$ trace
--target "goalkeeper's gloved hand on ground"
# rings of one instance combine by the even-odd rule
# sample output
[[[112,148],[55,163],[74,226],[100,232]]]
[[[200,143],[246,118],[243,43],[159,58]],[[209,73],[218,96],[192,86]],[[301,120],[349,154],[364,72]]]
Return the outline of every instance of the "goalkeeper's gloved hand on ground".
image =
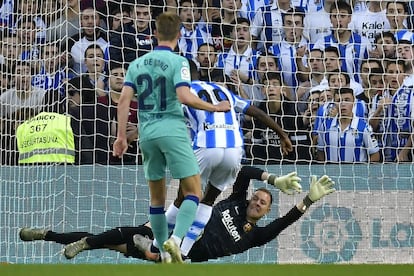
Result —
[[[290,195],[294,194],[295,190],[296,192],[300,192],[302,191],[302,187],[300,184],[301,178],[297,176],[297,172],[292,172],[288,174],[278,177],[272,174],[269,175],[268,179],[268,183],[275,186],[276,187],[284,193]]]
[[[310,207],[309,206],[323,197],[335,191],[335,190],[336,189],[332,187],[336,184],[335,183],[329,176],[325,175],[324,175],[319,179],[317,179],[317,176],[313,175],[312,177],[311,175],[311,180],[310,189],[308,195],[304,198],[303,202],[306,207],[306,209]]]

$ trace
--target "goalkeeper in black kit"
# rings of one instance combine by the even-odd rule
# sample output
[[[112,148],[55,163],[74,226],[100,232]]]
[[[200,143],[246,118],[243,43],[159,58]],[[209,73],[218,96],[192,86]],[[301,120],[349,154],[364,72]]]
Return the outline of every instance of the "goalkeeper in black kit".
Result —
[[[269,212],[272,202],[272,195],[269,190],[262,188],[257,189],[249,200],[246,200],[248,187],[251,179],[266,181],[280,189],[284,193],[291,194],[301,191],[300,179],[295,172],[278,177],[256,167],[244,166],[240,171],[234,185],[232,194],[227,198],[217,203],[213,208],[212,216],[207,224],[204,232],[192,248],[187,257],[193,262],[200,262],[225,256],[241,253],[251,248],[264,245],[274,239],[285,229],[300,218],[311,205],[322,197],[335,191],[333,182],[326,174],[319,179],[315,176],[311,176],[310,192],[284,216],[276,219],[264,227],[257,226],[256,222]],[[52,241],[66,245],[64,249],[65,256],[69,259],[86,250],[105,248],[115,250],[122,253],[126,256],[154,261],[159,261],[159,253],[151,251],[153,236],[148,223],[137,227],[118,227],[97,235],[85,232],[58,233],[41,229],[24,228],[20,230],[20,238],[25,241],[41,240]]]

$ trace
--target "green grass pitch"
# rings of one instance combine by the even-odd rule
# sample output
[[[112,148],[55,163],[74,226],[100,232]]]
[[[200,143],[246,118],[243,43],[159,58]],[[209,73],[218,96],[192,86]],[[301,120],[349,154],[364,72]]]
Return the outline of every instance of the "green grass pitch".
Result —
[[[42,265],[22,264],[0,264],[0,276],[18,276],[22,275],[29,276],[47,276],[51,275],[62,276],[104,276],[109,275],[132,276],[143,275],[154,276],[188,276],[236,276],[247,275],[254,276],[258,275],[285,276],[384,276],[410,276],[414,275],[414,264],[410,265],[343,265],[339,264],[333,265],[303,265],[295,264],[291,265],[263,264],[203,264],[189,264],[181,265],[171,264],[167,265],[155,264],[151,264],[147,265],[143,264],[132,265],[118,264],[111,265],[91,264],[72,264],[52,265],[46,264]]]

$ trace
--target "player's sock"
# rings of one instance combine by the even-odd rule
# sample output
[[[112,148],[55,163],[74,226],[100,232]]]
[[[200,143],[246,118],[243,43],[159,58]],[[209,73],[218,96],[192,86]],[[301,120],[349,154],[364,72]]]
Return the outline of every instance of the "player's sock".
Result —
[[[61,233],[57,233],[52,231],[48,231],[46,235],[44,240],[47,241],[53,241],[60,244],[69,244],[73,242],[75,242],[83,238],[83,237],[92,236],[93,234],[86,232],[79,232]]]
[[[181,240],[185,235],[189,228],[193,222],[197,211],[199,201],[198,197],[191,195],[187,195],[184,199],[179,209],[176,220],[176,224],[173,232],[173,236],[176,238],[180,239],[178,243],[176,240],[177,245],[180,245]]]
[[[168,230],[167,223],[165,215],[164,207],[162,206],[158,206],[156,207],[150,206],[150,213],[149,218],[154,236],[157,241],[157,245],[161,245],[161,246],[156,246],[160,249],[161,253],[163,251],[162,246],[162,244],[168,239]]]
[[[196,217],[194,221],[183,240],[181,246],[181,253],[185,256],[187,256],[197,239],[204,229],[211,216],[212,212],[212,206],[207,205],[202,203],[200,203],[197,210]]]
[[[173,231],[174,227],[175,227],[176,219],[179,210],[180,209],[173,204],[175,203],[171,203],[167,210],[165,214],[167,219],[168,227],[169,232]]]
[[[154,239],[150,248],[150,251],[153,253],[157,253],[157,250],[159,253],[159,248],[158,243],[156,238],[154,236]]]
[[[101,234],[92,236],[87,238],[86,241],[89,246],[94,249],[103,248],[105,248],[105,245],[116,245],[125,243],[125,240],[119,228],[115,228],[117,229],[112,229],[102,233]]]

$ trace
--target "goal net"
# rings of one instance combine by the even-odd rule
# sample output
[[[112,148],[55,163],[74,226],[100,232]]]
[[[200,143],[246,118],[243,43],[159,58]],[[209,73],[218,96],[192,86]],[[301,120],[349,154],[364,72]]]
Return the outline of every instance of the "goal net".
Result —
[[[69,263],[62,254],[62,245],[44,241],[22,242],[17,234],[22,227],[44,228],[59,232],[83,232],[98,233],[120,226],[138,226],[148,221],[149,196],[137,135],[137,100],[131,104],[128,121],[129,148],[122,160],[111,155],[117,129],[116,109],[127,67],[132,61],[157,47],[155,35],[155,18],[164,11],[177,13],[183,22],[176,52],[195,62],[202,79],[222,83],[240,97],[249,99],[253,105],[269,114],[288,134],[294,149],[286,157],[281,154],[279,137],[261,121],[246,115],[240,115],[244,144],[243,165],[258,166],[278,175],[297,171],[302,180],[303,194],[286,196],[265,182],[252,181],[248,194],[260,187],[267,187],[275,197],[272,209],[257,225],[263,226],[284,215],[305,196],[311,175],[329,175],[335,182],[337,191],[313,205],[305,215],[268,244],[237,255],[221,258],[212,262],[255,263],[414,263],[414,196],[412,155],[413,55],[413,1],[315,0],[300,1],[210,0],[155,0],[71,0],[67,1],[39,0],[1,0],[0,5],[0,132],[0,263]],[[32,124],[39,112],[67,115],[65,138],[73,136],[74,143],[61,148],[65,162],[54,157],[55,140],[43,133],[43,124]],[[69,262],[82,263],[143,263],[110,250],[84,251]],[[178,183],[168,173],[168,204],[175,198]],[[219,200],[231,194],[231,189],[220,196]]]

